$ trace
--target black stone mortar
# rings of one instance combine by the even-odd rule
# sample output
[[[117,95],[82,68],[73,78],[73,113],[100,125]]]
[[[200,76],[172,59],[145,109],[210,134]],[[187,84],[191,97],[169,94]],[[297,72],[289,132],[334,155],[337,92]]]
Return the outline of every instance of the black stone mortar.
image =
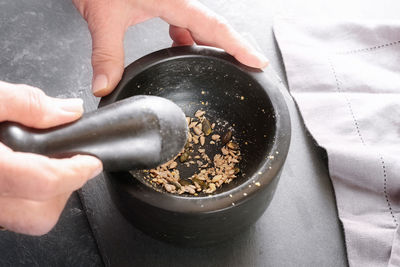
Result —
[[[191,118],[198,109],[206,111],[206,115],[210,122],[227,122],[226,126],[218,123],[213,133],[223,134],[229,127],[233,128],[233,134],[240,146],[242,160],[239,165],[241,172],[230,184],[224,184],[211,195],[201,194],[197,196],[170,194],[154,187],[147,182],[142,172],[136,172],[135,178],[128,172],[105,172],[108,189],[114,202],[122,214],[136,227],[153,237],[179,245],[190,246],[204,246],[226,240],[253,224],[263,213],[268,206],[274,194],[289,147],[291,131],[289,113],[283,97],[276,84],[260,70],[242,65],[231,56],[220,50],[206,47],[174,47],[154,52],[132,63],[126,68],[121,81],[112,94],[101,99],[99,108],[121,99],[136,95],[154,95],[164,97],[173,101]],[[206,153],[211,157],[220,150],[220,145],[211,145],[205,144]],[[196,170],[190,169],[181,172],[181,178],[189,177]]]

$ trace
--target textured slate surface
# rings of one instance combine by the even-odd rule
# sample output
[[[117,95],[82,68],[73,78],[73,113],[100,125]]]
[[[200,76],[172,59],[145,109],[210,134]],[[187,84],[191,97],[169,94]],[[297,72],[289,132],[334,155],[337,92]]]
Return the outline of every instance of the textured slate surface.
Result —
[[[14,1],[0,0],[0,80],[18,83],[26,83],[42,88],[48,95],[63,97],[84,97],[86,109],[95,108],[96,102],[88,90],[91,81],[90,52],[90,41],[85,23],[72,5],[70,1],[36,0]],[[103,265],[98,249],[80,200],[77,193],[73,193],[56,227],[47,235],[40,237],[33,237],[7,232],[0,232],[0,266],[99,266]]]
[[[70,199],[63,213],[59,222],[53,230],[47,235],[40,237],[33,237],[6,231],[0,233],[0,266],[57,266],[102,266],[103,264],[99,254],[84,211],[79,198],[76,192]]]

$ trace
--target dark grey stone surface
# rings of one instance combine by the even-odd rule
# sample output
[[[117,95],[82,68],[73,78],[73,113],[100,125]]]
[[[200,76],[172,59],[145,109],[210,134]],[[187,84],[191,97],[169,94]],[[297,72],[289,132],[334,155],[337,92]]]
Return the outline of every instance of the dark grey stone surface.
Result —
[[[201,249],[179,248],[151,239],[129,225],[111,203],[101,175],[87,184],[80,194],[103,260],[107,266],[323,266],[346,266],[347,262],[341,226],[337,217],[334,196],[325,163],[324,155],[313,142],[305,130],[294,103],[288,98],[288,105],[291,111],[293,132],[291,149],[274,198],[269,208],[258,222],[246,232],[228,243]],[[0,0],[0,80],[29,84],[42,88],[48,95],[60,97],[82,97],[85,101],[85,108],[92,111],[99,101],[91,95],[90,36],[84,21],[68,0]],[[237,30],[251,34],[269,59],[280,77],[284,79],[284,70],[271,28],[274,15],[317,17],[379,19],[399,19],[399,3],[395,0],[373,1],[328,1],[260,0],[220,1],[204,0],[205,4],[228,19]],[[74,193],[55,229],[44,237],[30,237],[0,231],[0,266],[92,266],[103,265],[95,241],[78,197]],[[146,54],[169,46],[171,42],[168,36],[168,25],[156,18],[132,28],[127,33],[125,43],[127,64]]]
[[[95,99],[88,90],[91,79],[90,52],[91,43],[85,23],[69,1],[36,0],[16,1],[0,0],[0,80],[17,83],[24,83],[40,87],[49,95],[61,97],[81,97],[85,99],[85,105],[87,109],[95,109]],[[49,234],[39,237],[34,237],[7,232],[0,232],[0,266],[103,266],[102,260],[78,194],[74,193],[70,199],[57,225]]]
[[[25,266],[33,267],[34,266],[102,266],[103,264],[90,228],[84,211],[78,195],[75,192],[71,197],[66,206],[57,225],[49,234],[39,237],[28,236],[6,231],[0,233],[0,266],[4,267]]]

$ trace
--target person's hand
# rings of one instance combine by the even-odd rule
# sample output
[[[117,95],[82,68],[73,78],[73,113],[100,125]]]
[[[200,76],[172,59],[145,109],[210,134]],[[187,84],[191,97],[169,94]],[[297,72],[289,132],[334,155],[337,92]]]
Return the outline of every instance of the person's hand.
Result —
[[[30,153],[15,152],[0,142],[0,226],[12,231],[33,235],[41,235],[50,231],[56,223],[71,193],[82,186],[86,181],[100,173],[102,169],[102,162],[95,157],[80,155],[63,159],[54,159],[39,155]],[[0,82],[0,121],[11,121],[20,123],[30,127],[39,128],[46,128],[74,121],[82,115],[83,108],[81,99],[60,99],[48,97],[39,89],[25,85],[17,85]]]
[[[104,96],[111,92],[122,77],[124,66],[124,52],[123,42],[125,33],[128,27],[158,16],[170,24],[170,34],[174,46],[181,45],[191,45],[195,43],[221,48],[232,55],[241,62],[252,67],[261,68],[267,66],[268,62],[266,58],[258,52],[245,40],[222,18],[209,10],[199,2],[191,0],[92,0],[73,0],[75,5],[87,22],[92,38],[92,58],[93,74],[92,89],[95,96]]]

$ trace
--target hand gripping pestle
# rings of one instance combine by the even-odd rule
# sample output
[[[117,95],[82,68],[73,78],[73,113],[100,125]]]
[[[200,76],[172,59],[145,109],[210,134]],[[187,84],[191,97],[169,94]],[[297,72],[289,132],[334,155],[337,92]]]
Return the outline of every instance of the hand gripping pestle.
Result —
[[[103,162],[104,171],[116,171],[153,168],[169,160],[178,154],[184,146],[187,140],[188,128],[185,116],[182,110],[171,101],[161,97],[140,95],[124,99],[85,114],[77,121],[64,125],[42,130],[30,128],[11,122],[0,123],[0,141],[15,151],[36,153],[58,158],[67,157],[78,154],[86,154],[95,156]]]

